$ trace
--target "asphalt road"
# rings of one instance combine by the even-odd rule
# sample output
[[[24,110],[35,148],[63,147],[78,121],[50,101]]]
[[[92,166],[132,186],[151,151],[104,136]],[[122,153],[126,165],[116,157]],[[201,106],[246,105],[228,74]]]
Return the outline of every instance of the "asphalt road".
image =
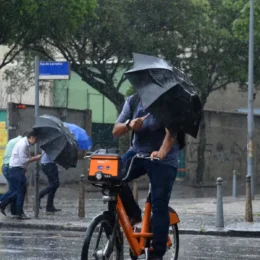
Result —
[[[70,232],[55,232],[32,230],[18,230],[14,231],[0,229],[0,259],[3,260],[54,260],[79,260],[84,233]],[[180,238],[180,249],[179,260],[192,260],[198,259],[202,260],[206,259],[211,260],[219,260],[260,259],[260,239],[255,238],[219,237],[209,236],[183,235]],[[127,256],[127,247],[126,250],[125,259],[129,259]]]

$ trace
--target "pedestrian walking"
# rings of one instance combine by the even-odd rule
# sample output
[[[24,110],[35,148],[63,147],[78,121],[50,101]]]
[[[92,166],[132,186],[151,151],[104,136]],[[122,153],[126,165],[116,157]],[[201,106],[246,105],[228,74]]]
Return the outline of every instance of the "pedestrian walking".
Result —
[[[7,181],[8,185],[8,189],[10,190],[9,176],[9,164],[12,152],[13,149],[17,142],[27,135],[28,131],[27,131],[22,134],[23,135],[18,135],[16,138],[10,139],[6,146],[5,151],[3,163],[2,168],[2,172]],[[11,204],[11,215],[17,215],[16,212],[15,202],[14,200]]]
[[[29,150],[30,145],[34,145],[37,141],[36,135],[34,131],[29,131],[26,137],[19,140],[13,148],[9,164],[9,173],[8,171],[10,186],[10,190],[1,197],[0,208],[1,212],[5,215],[5,209],[7,205],[15,199],[17,218],[20,219],[28,219],[23,210],[24,199],[26,192],[26,178],[25,174],[27,170],[29,163],[40,160],[41,155],[37,155],[33,157],[30,157],[30,148]]]
[[[41,161],[42,169],[43,173],[47,176],[48,181],[48,185],[45,189],[41,190],[39,195],[40,201],[44,196],[48,195],[46,207],[46,212],[53,213],[59,211],[61,211],[61,209],[57,209],[54,205],[54,199],[56,192],[59,187],[59,171],[57,166],[43,150]]]

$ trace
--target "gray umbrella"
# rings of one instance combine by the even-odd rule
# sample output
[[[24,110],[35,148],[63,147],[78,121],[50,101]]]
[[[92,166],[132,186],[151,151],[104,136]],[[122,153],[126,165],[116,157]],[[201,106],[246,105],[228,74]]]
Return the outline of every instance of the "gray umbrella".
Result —
[[[133,68],[126,72],[126,76],[137,92],[145,109],[156,117],[167,127],[173,132],[177,132],[182,131],[196,137],[198,132],[202,109],[201,103],[193,85],[188,76],[178,69],[169,65],[165,60],[156,57],[134,53],[134,64]]]
[[[36,123],[33,128],[37,135],[38,140],[40,145],[40,148],[44,150],[53,161],[59,164],[65,168],[76,167],[77,163],[77,153],[78,155],[77,143],[74,136],[70,131],[63,123],[61,120],[53,116],[47,115],[40,116],[36,118]]]

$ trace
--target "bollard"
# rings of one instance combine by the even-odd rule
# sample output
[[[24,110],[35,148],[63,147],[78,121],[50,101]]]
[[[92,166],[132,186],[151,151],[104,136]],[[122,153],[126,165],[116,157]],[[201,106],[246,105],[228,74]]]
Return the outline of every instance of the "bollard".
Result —
[[[233,198],[237,198],[237,179],[236,170],[233,170],[233,187],[232,194]]]
[[[251,176],[247,175],[246,178],[246,209],[245,220],[248,222],[253,222],[253,215],[252,204],[251,187]]]
[[[83,218],[85,217],[85,196],[84,181],[84,177],[85,177],[83,173],[80,177],[80,181],[79,194],[79,202],[78,213],[78,217]]]
[[[133,183],[133,195],[136,202],[138,205],[138,187],[137,180],[134,180]]]
[[[217,179],[216,185],[217,183],[217,200],[216,217],[216,227],[219,228],[224,228],[224,220],[223,203],[222,185],[222,179],[223,178],[219,177]]]

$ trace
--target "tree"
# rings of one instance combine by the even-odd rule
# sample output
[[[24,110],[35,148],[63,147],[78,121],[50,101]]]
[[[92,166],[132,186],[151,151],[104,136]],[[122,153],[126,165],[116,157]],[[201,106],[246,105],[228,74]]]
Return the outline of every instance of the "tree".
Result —
[[[132,52],[140,51],[149,52],[153,52],[153,41],[151,41],[149,34],[145,35],[139,30],[138,23],[144,20],[145,17],[149,18],[150,7],[146,9],[145,1],[141,1],[119,0],[108,0],[104,1],[100,1],[100,5],[95,10],[96,16],[87,17],[75,33],[64,39],[62,33],[51,34],[40,42],[30,46],[32,50],[37,51],[49,59],[55,59],[55,53],[61,53],[64,58],[70,62],[72,70],[82,77],[81,79],[104,95],[114,104],[119,112],[124,101],[124,96],[120,92],[120,88],[125,80],[124,75],[117,83],[115,79],[115,74],[119,68],[128,69],[131,65],[131,60]],[[166,17],[163,23],[167,23],[168,18],[175,24],[183,24],[182,18],[183,14],[179,12],[180,7],[184,10],[185,3],[188,7],[189,0],[182,1],[170,1],[175,3],[176,8],[171,9],[172,13],[168,12]],[[155,6],[160,7],[160,11],[166,10],[169,1],[163,0]],[[165,24],[158,24],[156,30],[158,31]],[[55,48],[55,52],[50,52],[49,47]],[[158,18],[152,23],[157,24]],[[157,43],[158,48],[162,39]],[[141,20],[138,16],[143,17]],[[152,3],[157,3],[153,0]]]
[[[233,30],[235,37],[243,42],[248,45],[249,35],[249,22],[250,6],[250,2],[246,0],[239,0],[241,1],[236,1],[235,9],[239,12],[239,16],[234,20],[233,25]],[[260,3],[259,1],[255,1],[254,8],[254,83],[256,88],[258,88],[260,84],[259,72],[260,70],[260,61],[259,63],[260,55]]]
[[[67,37],[71,32],[72,34],[74,30],[86,15],[90,14],[94,6],[95,8],[95,0],[65,0],[61,2],[49,0],[41,1],[43,0],[14,0],[10,1],[4,0],[0,0],[0,46],[7,46],[8,48],[4,56],[2,61],[0,61],[0,69],[13,61],[16,56],[30,45],[36,42],[44,36],[47,37],[51,33],[55,34],[62,32],[63,37]]]
[[[220,0],[195,0],[189,1],[190,5],[183,0],[183,8],[178,9],[182,16],[182,24],[176,23],[170,15],[176,8],[177,1],[169,1],[163,4],[166,6],[165,10],[159,7],[159,1],[138,1],[145,5],[151,7],[152,13],[147,12],[148,18],[143,15],[138,15],[139,20],[137,26],[138,30],[149,39],[151,39],[151,44],[149,52],[153,50],[153,55],[157,54],[170,61],[174,65],[181,68],[190,76],[192,81],[199,91],[202,104],[204,108],[207,101],[208,96],[213,92],[221,88],[225,89],[229,83],[237,82],[243,88],[247,80],[247,71],[248,55],[247,42],[235,37],[233,29],[233,24],[240,16],[243,5],[238,5],[236,1],[228,0],[224,1]],[[194,185],[201,185],[203,182],[203,176],[205,168],[205,161],[204,154],[206,143],[206,126],[203,114],[199,134],[199,144],[197,153],[198,157],[198,163],[196,173],[191,180]],[[260,79],[259,70],[255,72],[255,78]],[[152,19],[148,24],[147,19]]]
[[[87,83],[109,99],[120,112],[125,97],[120,93],[120,88],[125,79],[124,75],[117,83],[115,79],[115,74],[119,68],[127,68],[131,66],[131,52],[137,52],[160,56],[170,61],[173,65],[182,69],[188,74],[199,91],[203,108],[210,93],[219,89],[224,88],[231,82],[238,82],[243,87],[247,79],[247,42],[234,36],[234,22],[241,17],[241,12],[244,7],[241,0],[237,1],[229,0],[148,0],[108,0],[100,2],[95,11],[95,16],[86,16],[83,22],[70,34],[63,34],[59,27],[55,27],[55,34],[51,31],[43,35],[40,41],[30,45],[30,49],[44,55],[46,59],[55,59],[55,53],[59,53],[71,63],[71,68]],[[203,176],[205,165],[204,153],[206,142],[205,136],[206,126],[203,117],[199,135],[200,144],[198,148],[198,166],[193,181],[194,185],[203,183]]]

